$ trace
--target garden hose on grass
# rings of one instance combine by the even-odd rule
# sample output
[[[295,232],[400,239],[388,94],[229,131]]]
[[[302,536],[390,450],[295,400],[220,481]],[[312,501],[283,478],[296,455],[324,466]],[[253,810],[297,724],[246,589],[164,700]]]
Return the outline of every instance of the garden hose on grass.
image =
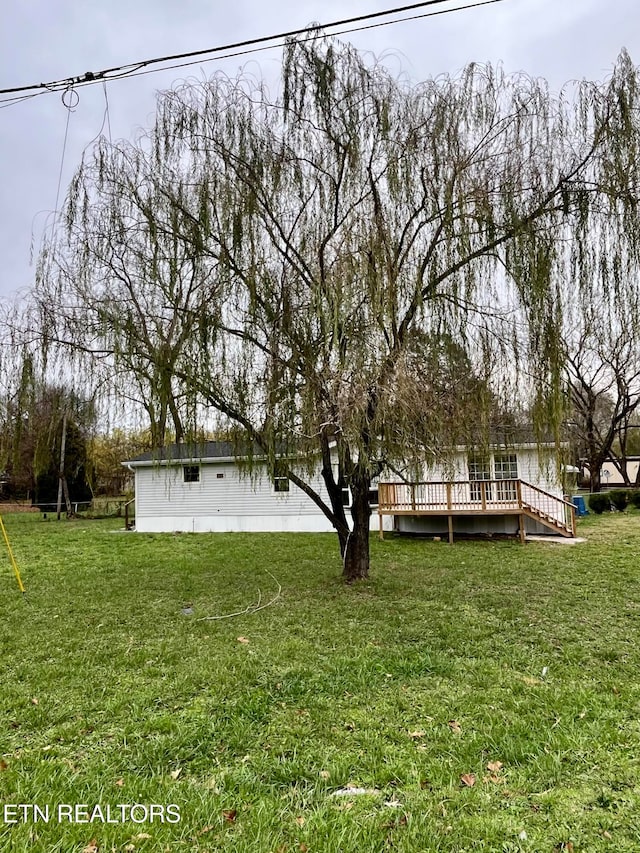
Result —
[[[20,573],[12,551],[8,536],[1,515],[0,517],[0,525],[7,548],[9,556],[18,584],[19,588],[22,593],[25,593],[25,589],[21,579]]]

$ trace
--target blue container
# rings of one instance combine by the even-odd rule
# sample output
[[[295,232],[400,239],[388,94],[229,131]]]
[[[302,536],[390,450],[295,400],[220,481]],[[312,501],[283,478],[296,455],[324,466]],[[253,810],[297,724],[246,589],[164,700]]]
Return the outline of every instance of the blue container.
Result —
[[[588,515],[588,511],[586,507],[585,501],[583,496],[572,496],[572,502],[576,509],[576,515],[580,517]]]

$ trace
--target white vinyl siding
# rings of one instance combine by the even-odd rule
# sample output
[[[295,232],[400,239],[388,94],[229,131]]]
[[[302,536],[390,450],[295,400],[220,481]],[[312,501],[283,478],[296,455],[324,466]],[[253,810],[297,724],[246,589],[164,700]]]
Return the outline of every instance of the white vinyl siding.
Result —
[[[485,456],[485,465],[481,457],[473,455],[462,449],[458,450],[447,465],[439,464],[425,467],[422,479],[429,481],[451,481],[456,482],[468,480],[495,479],[513,479],[518,478],[538,487],[558,497],[562,497],[562,489],[557,470],[554,453],[551,448],[539,448],[532,444],[506,449],[492,449]],[[508,470],[518,472],[512,477],[506,475]],[[515,457],[515,463],[506,458]],[[469,464],[470,460],[475,463],[472,468]],[[389,480],[397,479],[390,475]],[[493,476],[487,477],[487,472]]]
[[[199,482],[182,482],[182,466],[156,466],[140,467],[136,469],[137,517],[154,516],[185,516],[218,514],[229,515],[280,515],[285,507],[293,514],[317,514],[318,508],[303,492],[291,484],[288,492],[275,492],[272,480],[264,470],[260,476],[243,476],[232,462],[216,464],[200,463]],[[325,495],[323,482],[319,476],[311,485]]]
[[[289,491],[275,492],[273,481],[264,469],[250,476],[242,474],[234,462],[200,461],[199,482],[184,482],[183,468],[185,464],[136,466],[136,529],[140,532],[221,532],[230,531],[278,532],[333,532],[333,527],[319,507],[301,490],[288,480]],[[324,482],[319,473],[309,479],[305,474],[305,481],[330,505]],[[378,529],[378,516],[374,513],[371,519],[371,529]],[[386,529],[391,529],[392,519],[388,517],[384,519]]]

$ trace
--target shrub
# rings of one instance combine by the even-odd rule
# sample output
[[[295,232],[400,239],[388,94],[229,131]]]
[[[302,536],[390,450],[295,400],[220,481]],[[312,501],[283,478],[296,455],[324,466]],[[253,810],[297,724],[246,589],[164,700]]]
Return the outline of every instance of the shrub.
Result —
[[[640,490],[636,490],[629,493],[629,500],[631,504],[635,507],[640,509]]]
[[[609,493],[609,498],[615,509],[621,512],[625,510],[628,504],[628,494],[626,490],[614,490]]]
[[[606,492],[596,493],[590,495],[588,501],[590,510],[597,514],[601,514],[606,511],[610,511],[611,505],[610,494]]]

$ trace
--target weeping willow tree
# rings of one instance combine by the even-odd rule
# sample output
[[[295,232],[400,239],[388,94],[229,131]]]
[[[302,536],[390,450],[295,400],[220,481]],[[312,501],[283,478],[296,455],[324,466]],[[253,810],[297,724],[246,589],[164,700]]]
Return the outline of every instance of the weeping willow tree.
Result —
[[[518,388],[518,364],[533,364],[539,409],[559,423],[562,406],[561,294],[570,278],[577,297],[588,299],[594,264],[607,266],[609,257],[635,259],[638,133],[637,72],[624,53],[606,84],[584,83],[554,98],[543,82],[472,64],[456,79],[444,76],[413,87],[391,76],[381,65],[363,60],[353,49],[320,36],[312,42],[289,42],[284,54],[282,94],[275,98],[246,79],[191,83],[160,96],[155,125],[136,148],[101,144],[93,161],[84,165],[71,188],[67,212],[67,250],[49,257],[41,286],[59,289],[52,302],[98,313],[114,297],[117,307],[91,328],[118,364],[134,370],[144,336],[138,328],[158,317],[171,277],[173,258],[185,259],[196,280],[197,304],[170,303],[169,315],[189,324],[187,339],[170,365],[171,382],[212,409],[253,443],[261,460],[306,493],[336,528],[347,581],[367,576],[369,569],[370,484],[385,466],[424,458],[426,448],[444,454],[458,443],[476,439],[487,423],[496,376]],[[627,285],[620,264],[608,279],[620,300]],[[596,256],[589,248],[595,227],[607,249]],[[313,488],[309,473],[320,465],[324,489]],[[139,301],[141,309],[131,323],[127,311]],[[344,488],[350,489],[351,508],[343,506]],[[470,394],[469,376],[480,383]]]

